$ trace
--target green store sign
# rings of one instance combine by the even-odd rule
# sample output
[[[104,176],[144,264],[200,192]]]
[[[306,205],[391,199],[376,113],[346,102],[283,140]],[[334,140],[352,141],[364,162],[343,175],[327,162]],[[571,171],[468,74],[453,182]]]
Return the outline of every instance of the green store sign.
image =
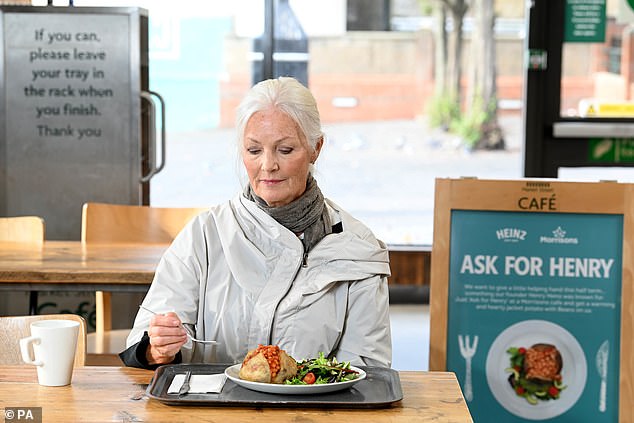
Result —
[[[588,146],[588,159],[590,162],[611,163],[634,163],[634,139],[608,138],[597,138],[595,139],[590,139]]]
[[[606,16],[606,0],[566,0],[565,13],[564,42],[588,43],[601,43],[605,41]]]

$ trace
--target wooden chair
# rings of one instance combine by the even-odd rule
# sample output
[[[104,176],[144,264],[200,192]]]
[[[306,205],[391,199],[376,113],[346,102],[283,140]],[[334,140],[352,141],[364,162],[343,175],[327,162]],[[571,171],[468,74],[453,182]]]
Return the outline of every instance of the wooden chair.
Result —
[[[45,238],[45,224],[43,218],[36,216],[20,216],[16,217],[0,217],[0,241],[7,241],[31,243],[42,244]]]
[[[45,238],[45,222],[41,217],[35,216],[18,216],[14,217],[0,217],[0,241],[6,241],[26,243],[41,246]],[[38,291],[30,291],[29,304],[29,314],[33,315],[37,313]]]
[[[74,364],[75,367],[84,366],[86,361],[87,329],[86,322],[83,317],[73,314],[54,314],[50,315],[16,316],[6,316],[0,317],[0,364],[5,365],[15,365],[24,364],[21,357],[19,339],[31,336],[30,325],[33,321],[58,319],[78,321],[80,325]]]
[[[89,202],[83,205],[81,238],[83,243],[126,242],[149,243],[170,243],[182,229],[192,218],[206,209],[198,207],[182,208],[165,208],[135,205],[125,205]],[[112,355],[121,351],[125,348],[125,342],[129,329],[112,331],[111,292],[98,291],[96,295],[96,332],[89,334],[89,353]]]

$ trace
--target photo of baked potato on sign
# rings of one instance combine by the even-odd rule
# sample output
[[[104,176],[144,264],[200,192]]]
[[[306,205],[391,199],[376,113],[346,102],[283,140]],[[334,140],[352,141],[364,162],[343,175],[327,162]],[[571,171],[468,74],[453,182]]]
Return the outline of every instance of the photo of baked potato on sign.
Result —
[[[524,320],[509,325],[496,336],[488,348],[485,361],[485,371],[487,384],[496,401],[509,412],[519,417],[532,420],[543,420],[556,417],[564,413],[577,403],[585,389],[588,375],[588,368],[585,353],[576,337],[566,328],[554,322],[543,320]]]
[[[543,343],[537,343],[528,348],[520,347],[511,347],[507,351],[510,355],[510,367],[506,369],[510,374],[508,380],[517,395],[525,398],[529,403],[534,405],[541,401],[555,400],[559,398],[560,392],[566,388],[562,381],[561,371],[563,366],[562,355],[554,345]]]

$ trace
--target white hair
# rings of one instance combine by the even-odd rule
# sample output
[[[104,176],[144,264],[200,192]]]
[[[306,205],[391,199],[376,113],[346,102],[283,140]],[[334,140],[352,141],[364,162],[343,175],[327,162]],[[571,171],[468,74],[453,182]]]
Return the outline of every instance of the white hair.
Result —
[[[248,121],[255,113],[273,108],[277,109],[288,115],[298,126],[310,146],[314,150],[318,142],[323,138],[320,117],[316,102],[312,94],[308,89],[295,79],[290,77],[280,77],[276,79],[265,80],[254,85],[241,102],[237,108],[236,115],[236,127],[239,146],[243,140],[245,129]]]

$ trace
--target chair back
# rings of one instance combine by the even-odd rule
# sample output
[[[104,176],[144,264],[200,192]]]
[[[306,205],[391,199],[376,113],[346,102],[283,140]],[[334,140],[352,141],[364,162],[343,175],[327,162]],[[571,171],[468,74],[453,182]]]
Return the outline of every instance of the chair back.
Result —
[[[137,205],[126,205],[91,202],[83,204],[81,236],[82,242],[88,243],[121,242],[152,243],[170,243],[188,222],[194,217],[208,208],[199,207],[179,208],[167,208]],[[91,346],[92,339],[96,338],[95,345],[105,345],[105,338],[112,329],[112,293],[104,291],[97,291],[95,295],[96,311],[96,335],[91,335]]]
[[[0,241],[11,241],[29,243],[41,244],[44,242],[45,234],[45,224],[43,218],[36,216],[18,216],[16,217],[0,217]]]
[[[76,367],[85,365],[86,357],[86,344],[87,328],[85,319],[79,315],[71,314],[52,314],[50,315],[10,316],[4,316],[0,317],[0,364],[5,365],[17,365],[24,364],[20,351],[19,340],[31,335],[30,329],[30,325],[33,321],[58,319],[61,320],[71,320],[76,321],[80,324],[76,350],[74,366]]]
[[[192,218],[206,209],[201,207],[177,208],[134,205],[125,205],[89,202],[83,205],[82,214],[82,225],[81,238],[83,242],[132,242],[155,243],[170,243],[182,229]]]

